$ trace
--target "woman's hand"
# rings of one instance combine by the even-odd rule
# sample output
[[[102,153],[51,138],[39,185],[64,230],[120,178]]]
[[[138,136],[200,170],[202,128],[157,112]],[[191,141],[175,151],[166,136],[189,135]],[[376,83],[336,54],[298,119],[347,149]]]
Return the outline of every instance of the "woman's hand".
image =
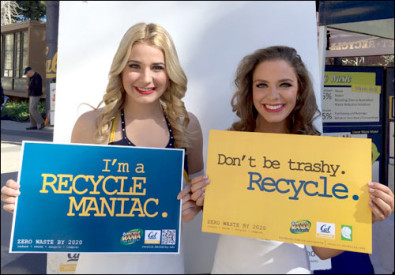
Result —
[[[197,206],[195,201],[191,199],[191,185],[189,184],[188,183],[178,195],[177,198],[182,200],[182,221],[184,222],[188,222],[194,218],[202,209],[202,207],[198,206]]]
[[[4,202],[3,209],[8,212],[13,213],[15,209],[15,205],[16,199],[20,194],[19,188],[20,188],[19,184],[10,178],[6,183],[1,189],[1,201],[3,201]]]
[[[372,223],[378,221],[382,221],[389,217],[394,210],[394,195],[390,189],[386,186],[380,183],[374,182],[370,182],[368,183],[371,200],[369,203],[372,211]]]
[[[201,175],[191,180],[191,189],[192,193],[191,197],[196,203],[196,205],[201,206],[203,206],[204,202],[204,198],[206,186],[211,182],[208,179],[207,175]]]

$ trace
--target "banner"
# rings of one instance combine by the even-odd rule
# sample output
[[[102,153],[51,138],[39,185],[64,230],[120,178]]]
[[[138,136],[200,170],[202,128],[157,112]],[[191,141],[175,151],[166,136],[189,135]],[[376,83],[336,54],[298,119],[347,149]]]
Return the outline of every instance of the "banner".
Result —
[[[179,253],[180,224],[181,202],[176,198],[182,187],[184,151],[180,149],[167,149],[115,146],[23,142],[21,167],[18,180],[21,193],[17,200],[11,237],[10,252],[62,252],[77,253],[81,252],[126,253]]]
[[[367,253],[372,253],[371,211],[368,203],[370,199],[367,184],[371,179],[371,139],[258,133],[210,130],[207,166],[207,174],[211,183],[206,187],[202,229],[206,232],[234,235],[302,244]]]

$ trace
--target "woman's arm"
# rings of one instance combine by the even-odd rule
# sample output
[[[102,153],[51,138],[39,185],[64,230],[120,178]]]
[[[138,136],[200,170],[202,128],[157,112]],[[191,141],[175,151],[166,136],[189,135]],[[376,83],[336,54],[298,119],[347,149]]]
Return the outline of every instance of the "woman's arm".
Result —
[[[336,256],[344,252],[343,250],[329,249],[331,248],[318,247],[312,246],[312,248],[314,252],[321,260],[325,260]]]
[[[394,210],[394,195],[390,189],[386,186],[380,183],[374,182],[370,182],[368,183],[371,200],[369,203],[372,213],[372,223],[378,221],[382,221],[389,217]],[[344,251],[340,250],[318,247],[312,247],[312,248],[315,254],[321,259],[326,259],[331,258],[340,254]]]
[[[93,144],[97,143],[95,138],[96,126],[96,119],[100,114],[101,110],[95,110],[84,113],[80,116],[74,126],[72,133],[71,142],[74,143],[82,143]],[[6,182],[6,183],[1,189],[1,201],[4,201],[3,209],[8,212],[13,213],[15,209],[15,205],[16,199],[20,194],[19,188],[20,188],[19,184],[15,180],[11,179]]]
[[[188,148],[188,152],[187,156],[189,175],[190,179],[199,174],[203,171],[204,166],[203,157],[203,141],[201,128],[198,119],[191,113],[189,113],[190,120],[187,131],[192,134],[191,146]],[[178,195],[177,199],[182,199],[182,221],[187,222],[191,220],[201,211],[202,207],[196,205],[195,201],[191,199],[191,185],[189,182]]]
[[[188,161],[188,170],[189,175],[193,175],[203,170],[204,166],[203,155],[203,139],[201,127],[199,122],[195,115],[189,112],[188,114],[190,119],[189,125],[188,126],[187,131],[192,134],[191,145],[188,149],[187,161]]]

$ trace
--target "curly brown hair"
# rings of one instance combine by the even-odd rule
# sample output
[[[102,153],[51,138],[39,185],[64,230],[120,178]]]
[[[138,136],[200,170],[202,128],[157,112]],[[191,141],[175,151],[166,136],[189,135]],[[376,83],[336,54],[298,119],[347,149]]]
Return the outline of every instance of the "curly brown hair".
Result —
[[[253,104],[252,85],[253,74],[257,66],[264,61],[273,60],[283,60],[290,64],[294,69],[297,76],[299,90],[296,105],[294,109],[289,116],[287,120],[289,132],[293,134],[320,135],[320,132],[313,126],[313,122],[316,117],[320,115],[317,104],[312,84],[309,73],[300,57],[294,48],[283,46],[272,46],[265,48],[256,50],[255,52],[244,57],[239,64],[236,74],[235,83],[237,89],[233,96],[231,101],[232,109],[240,119],[232,124],[230,130],[241,131],[248,131],[253,132],[256,127],[256,120],[258,113]]]

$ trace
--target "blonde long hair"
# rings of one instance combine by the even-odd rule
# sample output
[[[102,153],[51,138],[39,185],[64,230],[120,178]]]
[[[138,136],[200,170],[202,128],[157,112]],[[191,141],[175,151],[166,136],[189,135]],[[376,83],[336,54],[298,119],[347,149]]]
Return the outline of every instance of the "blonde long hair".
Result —
[[[270,60],[284,60],[294,68],[297,78],[299,90],[296,105],[294,109],[288,118],[288,129],[292,134],[320,135],[320,132],[312,125],[313,121],[320,113],[318,109],[312,84],[309,73],[300,57],[294,48],[283,46],[273,46],[268,48],[258,49],[253,53],[244,57],[237,68],[236,77],[234,82],[237,89],[232,98],[231,103],[233,111],[241,119],[232,124],[230,130],[243,131],[254,131],[256,126],[256,120],[258,113],[253,104],[252,87],[252,77],[256,67],[262,62]]]
[[[165,58],[166,66],[166,71],[169,78],[169,85],[167,89],[160,98],[162,105],[171,125],[175,141],[175,146],[179,148],[189,147],[190,143],[190,135],[187,133],[186,128],[189,122],[189,118],[182,99],[187,91],[187,78],[183,70],[180,65],[174,44],[169,34],[164,28],[157,24],[138,23],[132,26],[124,35],[121,41],[112,63],[109,75],[109,80],[105,94],[99,106],[104,102],[103,113],[98,117],[96,137],[98,142],[103,142],[107,140],[110,134],[112,124],[115,117],[125,105],[126,93],[122,84],[121,74],[127,63],[132,47],[135,43],[142,42],[151,44],[162,50]]]

